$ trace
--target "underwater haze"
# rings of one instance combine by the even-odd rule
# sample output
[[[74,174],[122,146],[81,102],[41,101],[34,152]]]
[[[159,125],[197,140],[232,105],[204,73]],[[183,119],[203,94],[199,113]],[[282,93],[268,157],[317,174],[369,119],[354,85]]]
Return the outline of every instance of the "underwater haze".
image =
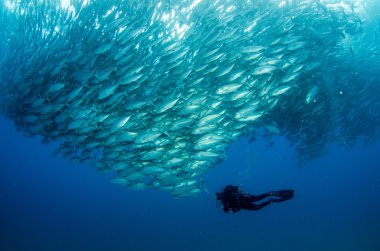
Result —
[[[48,0],[24,1],[2,0],[0,6],[0,250],[351,250],[380,251],[380,219],[380,157],[380,3],[375,0],[311,0],[297,1],[261,0],[105,1],[101,0],[73,1]],[[259,211],[243,211],[227,214],[217,205],[214,194],[229,184],[238,185],[246,193],[259,194],[274,190],[295,189],[294,199],[270,205]]]

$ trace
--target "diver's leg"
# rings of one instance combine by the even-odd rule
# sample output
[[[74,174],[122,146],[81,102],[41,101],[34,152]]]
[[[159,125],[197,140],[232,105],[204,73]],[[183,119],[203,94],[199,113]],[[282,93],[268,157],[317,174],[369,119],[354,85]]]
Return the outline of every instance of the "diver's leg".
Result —
[[[271,204],[271,203],[270,199],[269,201],[266,201],[259,204],[247,204],[241,205],[241,208],[247,210],[259,210],[265,207],[270,204]]]
[[[259,209],[255,209],[257,210],[262,209],[262,208],[267,206],[273,202],[270,200],[268,201],[266,201],[261,203],[255,206]]]
[[[252,195],[247,195],[249,196],[249,200],[252,202],[254,202],[259,201],[268,197],[272,194],[268,193],[264,193],[266,194],[256,195],[258,196]]]

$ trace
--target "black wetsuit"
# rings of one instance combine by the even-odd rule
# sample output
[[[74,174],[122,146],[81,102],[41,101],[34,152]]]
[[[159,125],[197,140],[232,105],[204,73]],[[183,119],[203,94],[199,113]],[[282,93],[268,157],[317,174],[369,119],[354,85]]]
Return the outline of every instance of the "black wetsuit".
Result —
[[[223,204],[223,209],[227,214],[231,209],[234,213],[242,209],[249,210],[259,210],[264,207],[274,202],[280,202],[288,200],[293,198],[294,190],[284,190],[272,192],[267,193],[256,196],[244,193],[236,186],[228,185],[224,189],[221,193],[216,193],[217,200]],[[273,197],[271,196],[277,197],[257,204],[255,203],[264,199],[268,197]]]

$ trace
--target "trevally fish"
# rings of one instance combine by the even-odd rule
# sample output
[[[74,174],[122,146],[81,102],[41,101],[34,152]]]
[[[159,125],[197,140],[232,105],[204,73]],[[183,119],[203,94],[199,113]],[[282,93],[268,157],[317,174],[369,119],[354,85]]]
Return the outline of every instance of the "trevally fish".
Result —
[[[285,136],[294,146],[300,163],[322,155],[331,144],[349,145],[362,139],[371,140],[378,136],[380,124],[379,118],[380,104],[378,44],[379,30],[362,21],[367,20],[366,13],[351,0],[340,3],[338,8],[334,0],[316,1],[312,0],[294,1],[261,0],[251,1],[200,1],[196,0],[172,1],[135,1],[119,0],[116,5],[114,1],[71,1],[69,8],[63,8],[59,1],[36,1],[33,5],[21,2],[9,4],[5,1],[0,3],[0,21],[6,29],[0,29],[0,112],[15,122],[16,127],[29,136],[39,136],[44,143],[55,142],[59,145],[57,151],[71,161],[90,164],[100,172],[111,172],[114,176],[112,182],[134,189],[154,188],[171,192],[175,196],[193,196],[205,190],[203,175],[218,162],[226,158],[226,150],[233,141],[244,135],[259,136],[263,128],[266,141],[273,135]]]

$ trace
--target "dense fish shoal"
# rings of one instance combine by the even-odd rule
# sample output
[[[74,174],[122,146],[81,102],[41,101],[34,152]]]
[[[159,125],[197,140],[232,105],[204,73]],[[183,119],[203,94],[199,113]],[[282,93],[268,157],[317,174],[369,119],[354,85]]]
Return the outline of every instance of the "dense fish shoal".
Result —
[[[5,29],[0,30],[0,112],[14,122],[16,127],[29,136],[41,135],[43,143],[56,142],[59,146],[54,154],[60,154],[72,161],[90,164],[99,171],[114,173],[113,182],[135,189],[155,188],[168,191],[178,197],[200,194],[205,188],[203,174],[224,158],[226,150],[231,143],[243,136],[262,136],[268,139],[274,135],[284,136],[292,143],[300,163],[322,155],[334,144],[348,146],[361,142],[371,142],[379,136],[380,80],[379,20],[372,10],[380,7],[375,2],[320,0],[288,1],[267,0],[243,1],[219,0],[149,1],[73,1],[69,4],[52,0],[48,1],[2,1],[0,7],[0,22]]]

